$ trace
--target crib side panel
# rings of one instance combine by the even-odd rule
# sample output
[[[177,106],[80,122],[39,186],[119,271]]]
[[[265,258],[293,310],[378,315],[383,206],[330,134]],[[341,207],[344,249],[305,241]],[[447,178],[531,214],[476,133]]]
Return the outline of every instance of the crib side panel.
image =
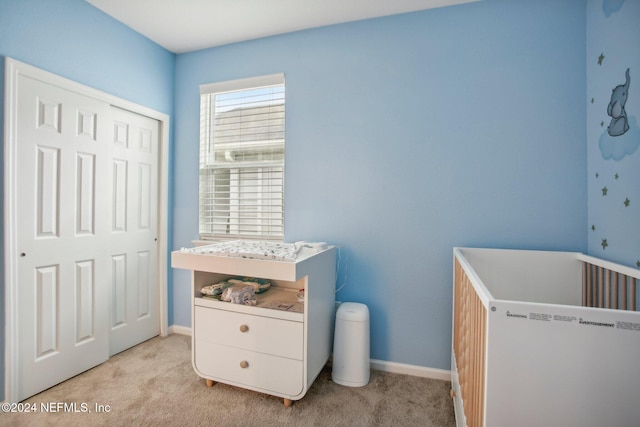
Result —
[[[599,427],[604,425],[635,426],[640,418],[640,371],[637,367],[640,350],[640,313],[612,310],[504,301],[492,301],[488,314],[487,337],[487,395],[486,416],[487,424],[495,427],[519,425],[538,426],[561,425],[574,425]]]
[[[582,267],[582,305],[586,307],[606,308],[620,310],[640,311],[640,271],[589,256],[581,255]]]
[[[499,300],[522,301],[537,303],[574,305],[581,305],[581,264],[577,258],[579,254],[572,252],[471,248],[460,248],[461,252],[477,274],[493,297]]]
[[[454,292],[452,354],[452,381],[454,404],[457,426],[463,426],[484,427],[485,406],[486,324],[487,312],[482,300],[474,288],[471,278],[466,273],[460,261],[454,257]]]

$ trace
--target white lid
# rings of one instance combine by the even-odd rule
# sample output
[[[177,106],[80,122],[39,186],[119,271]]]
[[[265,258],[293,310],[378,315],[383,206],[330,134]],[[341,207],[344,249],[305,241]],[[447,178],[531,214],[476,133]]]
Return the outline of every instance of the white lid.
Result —
[[[365,321],[369,319],[369,311],[367,306],[363,304],[359,303],[347,302],[343,302],[339,307],[336,316],[339,320],[340,319],[351,321]]]

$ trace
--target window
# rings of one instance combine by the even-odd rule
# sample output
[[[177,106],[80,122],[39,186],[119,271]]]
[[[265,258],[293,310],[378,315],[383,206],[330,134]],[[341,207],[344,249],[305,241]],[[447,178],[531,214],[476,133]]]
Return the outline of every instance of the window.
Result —
[[[277,74],[267,76],[209,84],[201,86],[199,224],[200,238],[204,240],[238,238],[250,238],[282,241],[284,233],[284,161],[285,139],[285,98],[284,75]]]

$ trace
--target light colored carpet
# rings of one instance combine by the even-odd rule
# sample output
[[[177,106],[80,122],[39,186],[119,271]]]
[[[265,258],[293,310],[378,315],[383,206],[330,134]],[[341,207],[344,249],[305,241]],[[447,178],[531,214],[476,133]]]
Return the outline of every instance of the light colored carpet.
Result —
[[[175,334],[165,338],[157,337],[113,357],[101,365],[28,399],[24,403],[36,404],[39,413],[0,414],[0,425],[25,426],[278,426],[395,426],[447,427],[455,425],[452,402],[449,396],[450,383],[448,382],[372,370],[369,385],[357,388],[345,387],[331,382],[331,367],[325,367],[305,396],[288,408],[284,407],[282,399],[218,383],[209,389],[195,373],[191,364],[191,337]],[[78,412],[65,412],[62,405],[59,413],[42,413],[39,406],[43,404],[67,404],[68,409],[76,408]],[[109,405],[109,412],[96,413],[96,405]]]

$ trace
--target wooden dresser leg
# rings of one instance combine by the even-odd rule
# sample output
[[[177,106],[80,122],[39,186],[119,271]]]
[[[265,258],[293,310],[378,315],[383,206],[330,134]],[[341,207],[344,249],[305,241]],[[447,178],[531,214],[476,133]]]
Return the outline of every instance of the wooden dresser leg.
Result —
[[[284,405],[285,407],[289,407],[292,406],[293,402],[292,400],[285,398],[284,399]]]
[[[207,387],[211,387],[213,386],[215,382],[213,380],[207,379],[206,380],[206,385]]]

